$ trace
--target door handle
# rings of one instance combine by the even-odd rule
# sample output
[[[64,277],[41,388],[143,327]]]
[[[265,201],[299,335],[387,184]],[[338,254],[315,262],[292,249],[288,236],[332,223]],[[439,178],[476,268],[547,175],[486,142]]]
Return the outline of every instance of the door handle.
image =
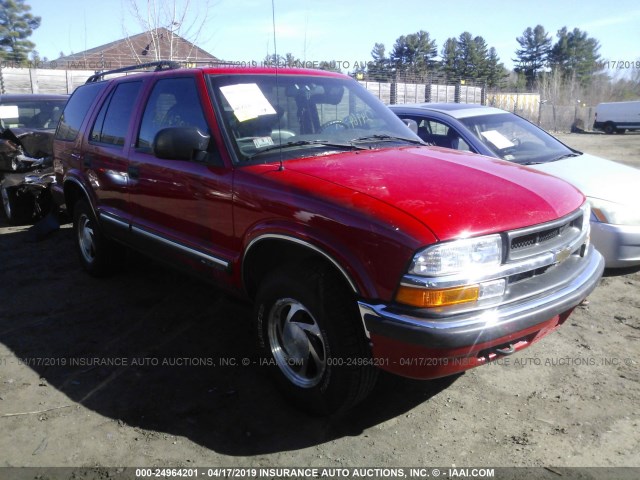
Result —
[[[131,179],[138,179],[139,177],[139,166],[137,165],[129,165],[127,169],[128,177]]]

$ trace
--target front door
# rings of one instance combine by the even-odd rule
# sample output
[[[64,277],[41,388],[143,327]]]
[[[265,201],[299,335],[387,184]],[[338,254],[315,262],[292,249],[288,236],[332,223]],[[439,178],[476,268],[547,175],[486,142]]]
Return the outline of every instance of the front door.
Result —
[[[210,128],[205,118],[202,105],[206,100],[198,89],[196,77],[191,76],[158,79],[151,89],[140,123],[138,134],[129,157],[128,177],[130,182],[129,197],[133,214],[132,225],[133,239],[155,256],[200,274],[209,279],[227,274],[232,259],[231,246],[233,235],[232,210],[232,170],[224,166],[215,152],[215,146],[211,140],[208,156],[193,161],[160,159],[153,155],[152,149],[154,137],[161,129],[175,127],[196,127],[204,134],[210,135]]]

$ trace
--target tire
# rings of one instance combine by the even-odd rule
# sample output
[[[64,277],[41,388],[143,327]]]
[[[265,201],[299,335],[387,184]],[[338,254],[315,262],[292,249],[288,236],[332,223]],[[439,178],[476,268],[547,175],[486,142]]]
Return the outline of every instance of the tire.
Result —
[[[17,225],[27,223],[33,218],[35,205],[34,198],[30,195],[18,195],[16,188],[7,188],[3,185],[0,189],[0,195],[2,199],[3,208],[6,218],[10,224]]]
[[[336,273],[320,262],[307,262],[306,264],[284,267],[270,274],[262,283],[257,293],[255,305],[255,321],[262,360],[270,369],[283,393],[300,408],[314,414],[327,415],[345,411],[354,406],[366,397],[375,384],[378,372],[372,365],[370,350],[359,315],[355,299],[344,282]]]
[[[603,128],[603,131],[607,134],[612,134],[614,133],[616,129],[614,124],[612,123],[606,123]]]
[[[90,275],[97,277],[102,277],[111,274],[119,263],[121,256],[118,254],[119,246],[102,234],[100,227],[88,203],[85,199],[81,199],[75,204],[73,215],[74,236],[80,260],[83,267]]]

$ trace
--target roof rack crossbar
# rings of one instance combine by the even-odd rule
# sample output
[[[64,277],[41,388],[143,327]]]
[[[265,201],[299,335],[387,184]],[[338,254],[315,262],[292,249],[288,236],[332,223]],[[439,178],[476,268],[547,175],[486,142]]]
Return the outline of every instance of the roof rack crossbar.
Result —
[[[86,83],[92,83],[100,81],[104,78],[105,75],[120,73],[139,70],[143,70],[148,68],[155,67],[155,71],[167,70],[180,68],[180,64],[174,61],[162,60],[143,64],[133,65],[112,70],[99,72],[89,77],[86,81]]]

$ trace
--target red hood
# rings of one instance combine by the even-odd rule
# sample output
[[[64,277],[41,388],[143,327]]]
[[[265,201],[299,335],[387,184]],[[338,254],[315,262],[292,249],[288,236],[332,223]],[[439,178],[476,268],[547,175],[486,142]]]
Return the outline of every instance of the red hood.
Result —
[[[285,169],[336,184],[367,195],[403,211],[424,224],[441,240],[499,232],[550,221],[574,211],[584,200],[582,194],[564,181],[511,163],[472,154],[437,148],[410,147],[401,149],[389,149],[315,157],[286,162]]]

